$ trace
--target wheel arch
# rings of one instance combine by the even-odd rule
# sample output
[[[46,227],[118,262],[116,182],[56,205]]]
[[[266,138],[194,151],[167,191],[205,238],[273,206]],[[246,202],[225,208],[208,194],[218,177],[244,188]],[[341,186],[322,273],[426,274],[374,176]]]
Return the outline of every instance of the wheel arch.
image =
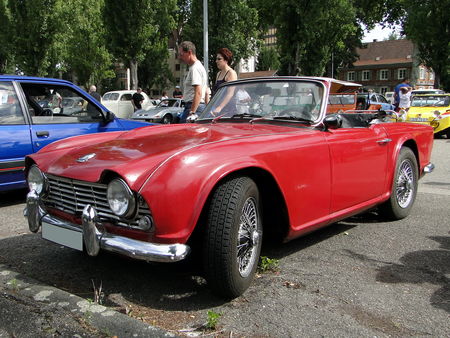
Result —
[[[237,177],[245,176],[250,178],[254,181],[258,188],[260,195],[261,210],[263,223],[263,238],[265,242],[270,241],[282,241],[287,235],[289,231],[289,218],[286,201],[277,182],[270,172],[259,167],[246,167],[229,172],[218,180],[210,191],[204,204],[196,225],[188,241],[190,245],[195,246],[201,243],[202,235],[205,229],[206,214],[210,205],[212,197],[216,188],[222,183],[227,180]]]

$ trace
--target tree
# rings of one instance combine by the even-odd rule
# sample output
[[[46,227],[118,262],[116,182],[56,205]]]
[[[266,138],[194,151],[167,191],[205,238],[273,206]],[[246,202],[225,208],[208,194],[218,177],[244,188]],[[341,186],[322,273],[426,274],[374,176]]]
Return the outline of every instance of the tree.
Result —
[[[12,26],[11,15],[8,7],[7,6],[7,0],[0,0],[0,41],[2,42],[0,45],[0,73],[5,73],[14,71],[13,59],[12,36]]]
[[[280,64],[279,59],[279,55],[276,49],[277,48],[266,47],[262,47],[259,53],[257,61],[257,65],[256,70],[260,71],[267,70],[276,70],[279,68]]]
[[[208,0],[208,31],[209,39],[208,43],[210,72],[210,79],[214,79],[217,71],[215,67],[210,67],[215,64],[215,59],[217,48],[225,47],[231,50],[236,64],[241,60],[254,55],[257,45],[259,32],[258,27],[258,13],[257,9],[251,6],[248,0],[228,0],[216,1]],[[191,14],[189,18],[183,33],[182,39],[192,41],[196,46],[198,59],[203,60],[202,52],[204,47],[203,34],[203,0],[192,0],[190,10]]]
[[[105,31],[102,18],[104,2],[103,0],[73,0],[68,2],[64,2],[61,15],[61,29],[57,36],[58,46],[61,50],[62,59],[59,60],[59,68],[73,73],[73,81],[84,85],[87,89],[90,84],[94,83],[98,84],[105,79],[114,77],[114,73],[112,69],[112,57],[106,48],[105,43]]]
[[[145,59],[145,55],[153,46],[158,44],[165,40],[167,46],[167,38],[175,25],[174,18],[174,13],[176,4],[176,0],[145,0],[125,1],[105,0],[105,26],[107,27],[109,48],[115,57],[129,65],[131,74],[131,84],[133,89],[136,89],[138,85],[138,77],[137,72],[138,64]]]
[[[405,19],[403,27],[407,38],[414,42],[418,49],[418,56],[421,62],[427,66],[432,68],[435,73],[435,86],[439,88],[442,86],[446,91],[450,91],[450,14],[448,10],[450,6],[450,0],[433,1],[431,0],[404,0],[404,6],[406,13]]]
[[[44,76],[48,74],[48,67],[50,66],[54,44],[59,25],[58,20],[61,0],[35,0],[31,1],[21,0],[9,0],[8,3],[12,18],[13,26],[12,33],[14,37],[14,44],[15,60],[19,69],[29,75]]]

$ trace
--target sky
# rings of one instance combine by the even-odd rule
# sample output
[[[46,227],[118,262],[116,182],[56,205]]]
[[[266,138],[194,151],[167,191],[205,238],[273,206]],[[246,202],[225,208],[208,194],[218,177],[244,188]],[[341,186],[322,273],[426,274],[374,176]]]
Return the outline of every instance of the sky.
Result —
[[[375,25],[377,26],[372,30],[370,32],[366,32],[366,33],[363,39],[363,42],[373,42],[374,39],[378,39],[376,40],[381,41],[389,37],[390,33],[394,31],[394,29],[387,28],[383,28],[379,25]],[[398,27],[396,30],[398,34]]]

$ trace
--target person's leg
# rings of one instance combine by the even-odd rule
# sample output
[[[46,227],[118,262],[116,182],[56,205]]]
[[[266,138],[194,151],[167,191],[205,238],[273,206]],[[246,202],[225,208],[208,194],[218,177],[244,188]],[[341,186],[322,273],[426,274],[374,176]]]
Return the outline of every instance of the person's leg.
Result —
[[[190,102],[186,102],[185,105],[185,107],[180,117],[180,123],[186,123],[186,120],[189,114],[192,103]]]

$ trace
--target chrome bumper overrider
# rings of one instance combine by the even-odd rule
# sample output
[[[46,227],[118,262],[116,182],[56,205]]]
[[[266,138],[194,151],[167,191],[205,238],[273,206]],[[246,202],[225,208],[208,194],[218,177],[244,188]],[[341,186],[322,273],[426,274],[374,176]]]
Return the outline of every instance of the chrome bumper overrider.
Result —
[[[70,223],[59,219],[48,214],[42,206],[38,195],[34,190],[27,194],[27,205],[24,211],[24,215],[28,217],[29,230],[36,233],[44,222],[53,226],[72,231],[82,233],[83,240],[85,249],[90,256],[96,256],[101,249],[144,261],[169,262],[174,262],[182,260],[189,254],[190,250],[189,246],[182,244],[162,244],[150,243],[128,238],[126,237],[107,233],[101,224],[96,220],[98,219],[96,210],[90,205],[86,205],[82,214],[82,228]]]
[[[435,167],[433,163],[429,163],[429,164],[425,166],[423,172],[425,173],[429,173],[433,172],[433,171]]]

